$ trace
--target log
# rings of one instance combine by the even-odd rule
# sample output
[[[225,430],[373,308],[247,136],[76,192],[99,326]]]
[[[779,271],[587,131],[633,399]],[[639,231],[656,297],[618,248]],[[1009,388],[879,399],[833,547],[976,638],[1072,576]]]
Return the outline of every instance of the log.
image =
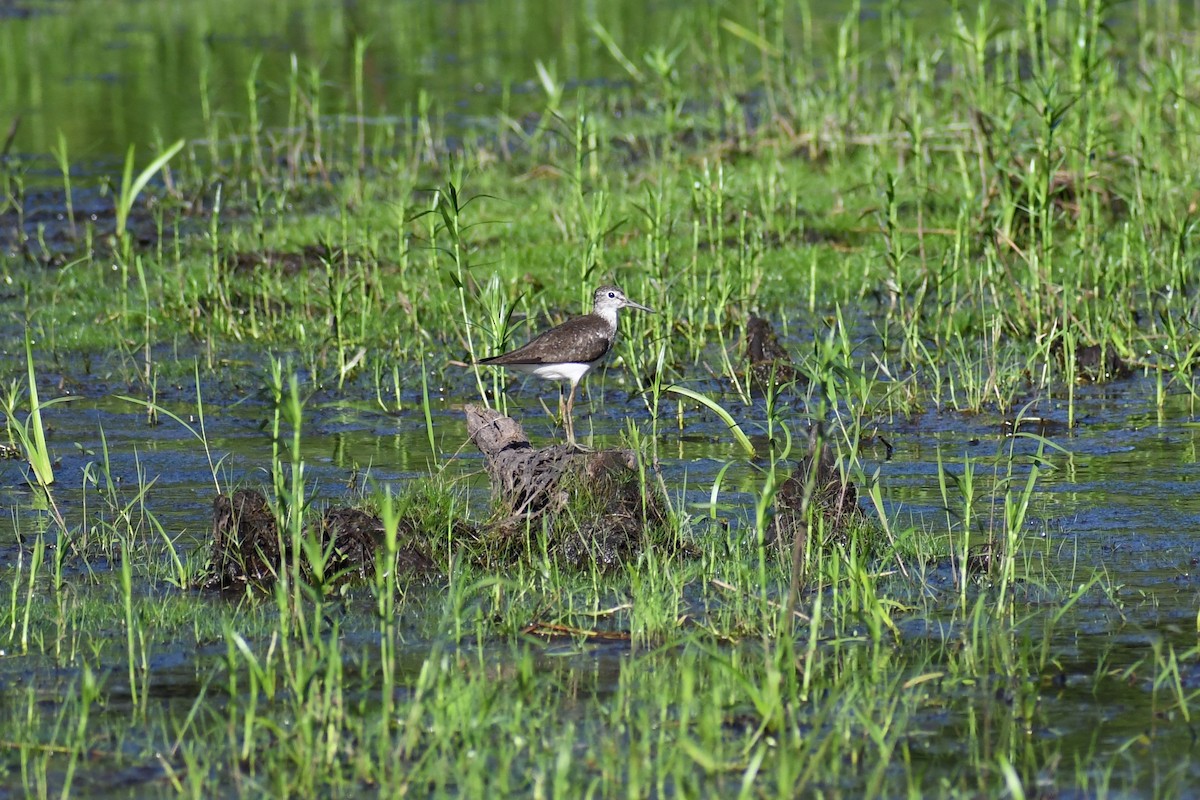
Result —
[[[563,509],[571,493],[564,483],[571,479],[583,479],[591,489],[605,489],[614,477],[619,481],[636,474],[637,458],[635,452],[624,449],[582,452],[564,443],[535,450],[519,422],[494,410],[468,404],[465,409],[469,437],[485,458],[485,467],[491,480],[495,496],[513,516],[526,516]]]
[[[469,437],[483,455],[500,517],[490,526],[494,557],[502,561],[510,560],[526,532],[545,530],[550,551],[573,566],[615,567],[636,555],[665,529],[665,504],[657,491],[641,485],[637,454],[627,448],[584,452],[564,444],[535,449],[518,421],[490,409],[468,404],[464,409]],[[673,550],[682,552],[686,546],[675,542]],[[560,514],[571,505],[574,513]]]

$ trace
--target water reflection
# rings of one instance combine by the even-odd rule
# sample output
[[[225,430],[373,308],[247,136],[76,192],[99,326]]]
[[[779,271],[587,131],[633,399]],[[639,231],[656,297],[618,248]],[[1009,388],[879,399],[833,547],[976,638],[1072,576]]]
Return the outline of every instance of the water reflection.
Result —
[[[364,115],[395,126],[429,109],[458,119],[512,117],[543,110],[546,98],[534,65],[539,60],[568,93],[590,82],[620,83],[629,77],[594,35],[591,21],[598,21],[635,59],[673,30],[682,42],[713,28],[718,15],[736,19],[753,14],[753,3],[744,8],[675,2],[646,3],[629,0],[581,4],[536,0],[456,2],[245,3],[222,0],[182,3],[82,0],[0,20],[0,129],[21,118],[11,152],[39,159],[35,171],[56,172],[49,155],[60,148],[59,133],[71,161],[112,173],[130,143],[149,149],[180,137],[192,140],[245,136],[249,131],[252,75],[257,118],[264,130],[295,125],[295,97],[330,121]],[[355,42],[368,42],[361,64],[361,98],[352,90],[359,75]]]

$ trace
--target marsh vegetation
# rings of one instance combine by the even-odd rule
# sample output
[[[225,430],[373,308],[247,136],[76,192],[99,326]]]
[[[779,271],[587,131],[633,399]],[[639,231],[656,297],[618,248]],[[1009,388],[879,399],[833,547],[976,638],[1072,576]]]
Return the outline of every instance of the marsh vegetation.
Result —
[[[0,796],[823,796],[1181,797],[1200,781],[1191,711],[1200,672],[1197,529],[1197,150],[1200,23],[1192,6],[1145,2],[848,2],[604,3],[588,10],[546,2],[257,6],[82,1],[0,7],[0,330],[0,455],[0,783]],[[620,514],[639,523],[619,549],[583,525],[597,510],[578,498],[520,522],[493,501],[483,458],[467,441],[467,404],[518,417],[539,446],[561,440],[551,389],[469,366],[587,308],[595,287],[612,281],[659,313],[627,315],[606,369],[590,376],[574,412],[579,439],[634,454]],[[242,573],[213,553],[235,517],[253,522],[275,545],[242,553]]]

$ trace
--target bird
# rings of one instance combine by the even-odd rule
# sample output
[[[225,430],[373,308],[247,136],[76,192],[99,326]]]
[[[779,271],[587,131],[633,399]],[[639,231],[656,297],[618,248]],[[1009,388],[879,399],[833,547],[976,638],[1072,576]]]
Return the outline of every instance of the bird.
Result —
[[[480,365],[502,367],[547,380],[569,382],[570,387],[563,416],[568,447],[578,448],[574,433],[572,413],[576,389],[586,374],[610,352],[616,339],[619,309],[632,308],[654,314],[652,309],[628,299],[620,288],[609,284],[595,289],[591,314],[575,317],[538,335],[522,347],[479,361]],[[560,392],[560,410],[563,404]]]

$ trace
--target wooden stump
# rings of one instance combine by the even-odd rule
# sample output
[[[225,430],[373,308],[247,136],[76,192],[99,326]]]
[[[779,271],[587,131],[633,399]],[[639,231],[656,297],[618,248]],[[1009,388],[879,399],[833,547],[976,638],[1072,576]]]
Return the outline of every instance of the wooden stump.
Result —
[[[517,539],[522,532],[545,527],[557,555],[577,565],[596,563],[603,567],[615,566],[639,552],[647,541],[647,528],[661,525],[667,517],[657,491],[642,495],[637,453],[623,449],[582,452],[564,444],[535,449],[518,421],[492,410],[469,404],[465,409],[469,437],[483,455],[495,499],[502,513],[492,527],[498,544]],[[572,515],[559,515],[570,506],[577,511]]]

